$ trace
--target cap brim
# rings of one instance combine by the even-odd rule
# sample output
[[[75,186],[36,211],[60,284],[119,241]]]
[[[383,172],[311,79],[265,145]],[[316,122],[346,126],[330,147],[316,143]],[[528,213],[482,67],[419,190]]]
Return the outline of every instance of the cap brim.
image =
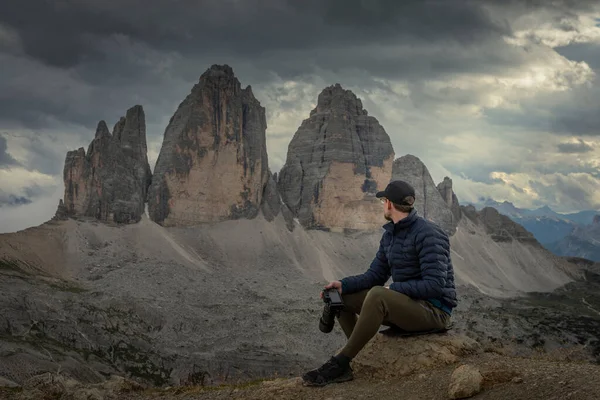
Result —
[[[378,198],[380,198],[385,197],[385,193],[386,195],[385,191],[380,191],[378,192],[377,192],[375,196]]]

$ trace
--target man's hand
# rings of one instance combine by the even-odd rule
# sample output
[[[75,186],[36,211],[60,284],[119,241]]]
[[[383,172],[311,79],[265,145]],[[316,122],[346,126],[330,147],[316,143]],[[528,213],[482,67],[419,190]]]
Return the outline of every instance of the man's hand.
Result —
[[[331,282],[324,287],[324,289],[330,289],[334,288],[337,289],[340,295],[342,294],[342,285],[340,281],[334,281],[332,282]],[[323,298],[323,294],[322,291],[320,297]]]

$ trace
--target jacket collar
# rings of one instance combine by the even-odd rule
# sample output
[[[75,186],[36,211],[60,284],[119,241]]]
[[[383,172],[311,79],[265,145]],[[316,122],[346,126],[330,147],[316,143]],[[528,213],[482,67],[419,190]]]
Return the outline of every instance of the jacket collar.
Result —
[[[419,217],[417,211],[413,208],[406,218],[404,218],[394,224],[392,220],[386,224],[382,226],[386,231],[397,232],[400,230],[406,229],[412,225]]]

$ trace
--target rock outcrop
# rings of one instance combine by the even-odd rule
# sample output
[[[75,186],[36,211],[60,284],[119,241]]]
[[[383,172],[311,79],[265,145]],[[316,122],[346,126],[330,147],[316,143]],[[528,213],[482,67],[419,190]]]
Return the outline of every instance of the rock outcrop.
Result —
[[[156,163],[153,180],[149,190],[148,205],[150,219],[164,226],[180,226],[239,218],[252,218],[256,216],[261,205],[264,188],[269,178],[265,131],[267,126],[264,108],[254,96],[251,87],[242,88],[231,67],[227,65],[214,65],[205,71],[172,117],[165,131],[162,147]]]
[[[59,199],[59,203],[56,211],[54,217],[53,215],[52,220],[68,220],[69,216],[69,212],[67,208],[64,203],[63,199]]]
[[[293,231],[295,224],[293,219],[293,215],[285,203],[283,203],[277,188],[277,173],[273,174],[269,173],[269,178],[265,186],[262,199],[261,210],[263,215],[267,221],[271,222],[281,213],[286,223],[288,230]]]
[[[58,216],[62,216],[66,213],[71,216],[80,216],[93,217],[102,221],[111,221],[119,223],[127,223],[139,221],[143,212],[148,188],[152,177],[147,157],[145,115],[142,107],[137,105],[127,110],[126,115],[115,124],[112,136],[104,120],[99,122],[94,139],[89,146],[87,152],[82,148],[67,152],[63,174],[65,188],[63,205],[59,203]]]
[[[460,219],[461,215],[460,205],[458,199],[453,190],[453,185],[452,180],[448,177],[444,177],[443,181],[439,183],[437,187],[443,199],[450,209],[453,215],[453,223],[457,224]]]
[[[485,228],[486,233],[496,242],[511,242],[514,240],[525,243],[528,243],[536,247],[541,247],[541,245],[535,238],[533,234],[529,232],[522,226],[508,217],[499,213],[494,207],[486,207],[478,212],[474,211],[474,207],[469,206],[460,208],[468,218],[477,223],[481,223]]]
[[[384,129],[374,117],[368,115],[361,102],[352,92],[337,84],[326,88],[319,94],[317,106],[311,112],[309,118],[303,121],[289,145],[286,162],[279,175],[278,188],[283,201],[304,227],[337,231],[378,229],[385,223],[380,205],[374,195],[377,190],[381,190],[390,182],[394,153],[390,139]]]
[[[458,221],[451,210],[451,206],[449,206],[436,186],[426,166],[418,157],[409,154],[398,158],[393,163],[392,180],[402,180],[408,182],[415,188],[416,196],[415,207],[421,216],[437,224],[450,235],[454,234]]]
[[[476,341],[466,336],[451,334],[427,335],[402,338],[391,335],[379,334],[365,346],[353,361],[353,368],[356,374],[379,380],[397,379],[427,369],[455,363],[459,361],[461,357],[472,354],[478,354],[481,350],[481,345]]]

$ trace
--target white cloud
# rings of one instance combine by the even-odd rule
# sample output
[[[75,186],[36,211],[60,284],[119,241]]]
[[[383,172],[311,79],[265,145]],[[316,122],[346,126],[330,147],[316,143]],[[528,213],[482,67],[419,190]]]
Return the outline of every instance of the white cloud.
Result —
[[[8,169],[0,169],[0,180],[2,183],[2,190],[9,193],[17,195],[25,195],[25,189],[33,186],[37,186],[43,188],[53,189],[57,186],[61,185],[62,183],[58,176],[54,176],[41,173],[37,171],[30,171],[22,167],[16,167]]]
[[[513,28],[516,30],[514,38],[509,39],[514,43],[522,46],[526,46],[532,41],[538,42],[553,48],[576,43],[600,43],[600,27],[597,22],[600,14],[596,13],[577,15],[563,16],[557,17],[550,11],[545,12],[537,10],[535,14],[531,14],[522,16],[513,21]]]
[[[16,207],[0,207],[0,233],[13,232],[35,226],[51,219],[55,214],[59,201],[63,196],[63,190],[62,185],[57,185],[51,193],[51,194],[38,199],[29,204],[23,205]]]

